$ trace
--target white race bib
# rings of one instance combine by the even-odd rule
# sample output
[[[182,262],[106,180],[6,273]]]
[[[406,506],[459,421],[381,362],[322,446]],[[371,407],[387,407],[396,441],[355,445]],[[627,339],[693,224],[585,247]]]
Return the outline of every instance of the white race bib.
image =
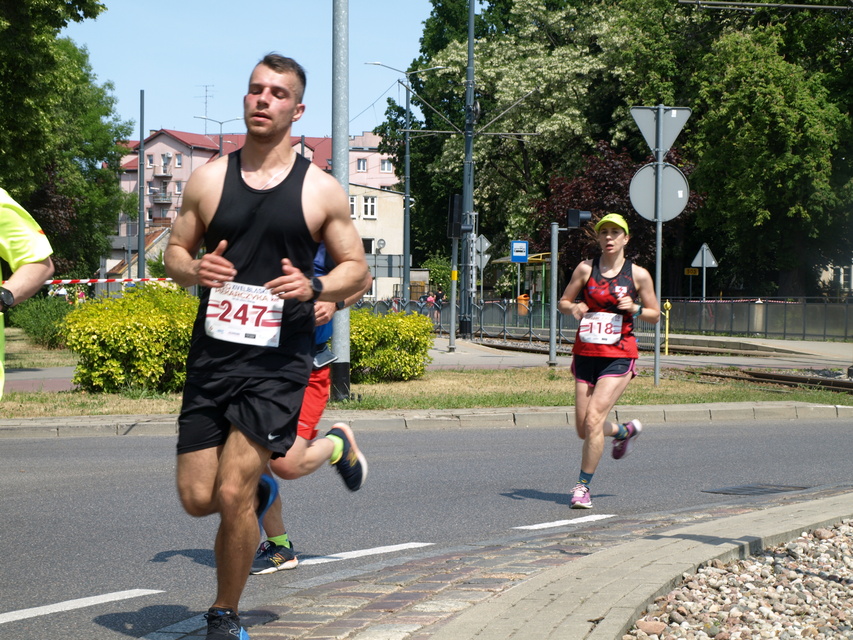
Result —
[[[585,313],[580,323],[579,330],[579,336],[581,341],[585,343],[604,344],[615,344],[621,339],[622,325],[623,318],[621,314],[616,314],[603,312]]]
[[[275,347],[279,345],[283,300],[271,294],[263,287],[230,282],[210,291],[205,322],[205,332],[209,337],[224,341],[262,347]]]

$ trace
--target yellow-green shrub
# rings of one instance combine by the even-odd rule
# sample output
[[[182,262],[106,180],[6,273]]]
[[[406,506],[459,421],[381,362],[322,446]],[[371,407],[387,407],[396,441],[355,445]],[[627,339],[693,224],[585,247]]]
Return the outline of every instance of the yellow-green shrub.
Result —
[[[64,330],[67,347],[80,355],[73,381],[85,390],[115,392],[128,388],[144,388],[164,392],[181,390],[186,378],[185,361],[189,348],[192,326],[198,306],[198,300],[179,288],[151,284],[126,290],[122,296],[90,300],[75,306],[65,319]]]
[[[416,314],[390,313],[380,317],[367,310],[358,310],[351,313],[350,321],[351,377],[354,382],[371,383],[389,381],[403,381],[423,376],[428,363],[432,360],[428,352],[433,343],[433,323],[428,317]]]

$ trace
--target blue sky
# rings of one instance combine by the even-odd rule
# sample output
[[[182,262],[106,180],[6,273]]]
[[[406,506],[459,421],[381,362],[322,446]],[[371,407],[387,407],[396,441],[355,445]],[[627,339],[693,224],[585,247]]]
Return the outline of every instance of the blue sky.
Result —
[[[104,0],[107,10],[97,19],[71,25],[62,33],[87,49],[98,83],[113,82],[119,117],[134,121],[134,139],[139,136],[140,90],[145,90],[144,131],[163,128],[202,133],[218,133],[221,125],[193,117],[203,115],[221,122],[240,117],[249,74],[257,61],[271,50],[293,57],[305,67],[308,78],[305,116],[294,126],[293,135],[330,136],[332,132],[332,0],[243,0],[238,2],[218,0],[145,0]],[[351,136],[372,129],[383,120],[387,96],[403,105],[406,93],[396,82],[402,75],[385,68],[364,63],[377,61],[404,71],[418,54],[424,22],[433,8],[430,0],[349,0],[350,97],[349,114]],[[236,133],[245,131],[241,120],[222,124],[223,132]]]

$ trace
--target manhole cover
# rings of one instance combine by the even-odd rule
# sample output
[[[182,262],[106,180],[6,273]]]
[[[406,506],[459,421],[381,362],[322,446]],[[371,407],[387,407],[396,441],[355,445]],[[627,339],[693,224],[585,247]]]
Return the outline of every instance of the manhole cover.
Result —
[[[785,492],[800,491],[809,487],[794,486],[772,485],[756,484],[722,488],[702,491],[706,493],[710,493],[732,495],[761,495]]]

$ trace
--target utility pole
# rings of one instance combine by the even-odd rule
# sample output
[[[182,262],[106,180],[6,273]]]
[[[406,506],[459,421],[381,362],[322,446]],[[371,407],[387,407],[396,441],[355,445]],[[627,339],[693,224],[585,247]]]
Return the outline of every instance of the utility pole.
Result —
[[[139,182],[138,187],[139,202],[138,213],[138,230],[137,267],[138,277],[144,279],[145,275],[145,159],[144,109],[144,90],[140,90],[140,141],[138,154],[138,178]],[[128,277],[131,277],[131,271],[130,258],[128,261]],[[128,249],[128,259],[130,256],[130,252]]]
[[[465,87],[466,91],[464,141],[463,189],[462,248],[462,294],[460,304],[460,332],[463,337],[470,337],[472,333],[473,311],[473,293],[475,286],[473,279],[473,257],[475,214],[473,204],[474,170],[473,152],[474,146],[474,129],[477,119],[477,108],[475,104],[474,34],[475,4],[474,0],[469,0],[468,37],[468,57]]]
[[[349,59],[348,0],[333,0],[333,27],[332,146],[332,172],[347,194],[349,194],[349,93],[348,89]],[[330,365],[332,381],[331,398],[337,401],[349,399],[351,386],[350,321],[350,309],[346,308],[335,312],[333,323],[333,350],[339,359]]]
[[[406,83],[399,82],[406,88],[405,126],[404,133],[405,144],[404,167],[404,225],[403,248],[403,279],[402,296],[403,308],[407,308],[407,304],[411,299],[410,271],[411,267],[411,230],[410,161],[411,108],[411,76],[420,73],[447,68],[442,66],[438,66],[415,70],[407,72],[379,62],[367,62],[367,64],[384,67],[405,75]]]

